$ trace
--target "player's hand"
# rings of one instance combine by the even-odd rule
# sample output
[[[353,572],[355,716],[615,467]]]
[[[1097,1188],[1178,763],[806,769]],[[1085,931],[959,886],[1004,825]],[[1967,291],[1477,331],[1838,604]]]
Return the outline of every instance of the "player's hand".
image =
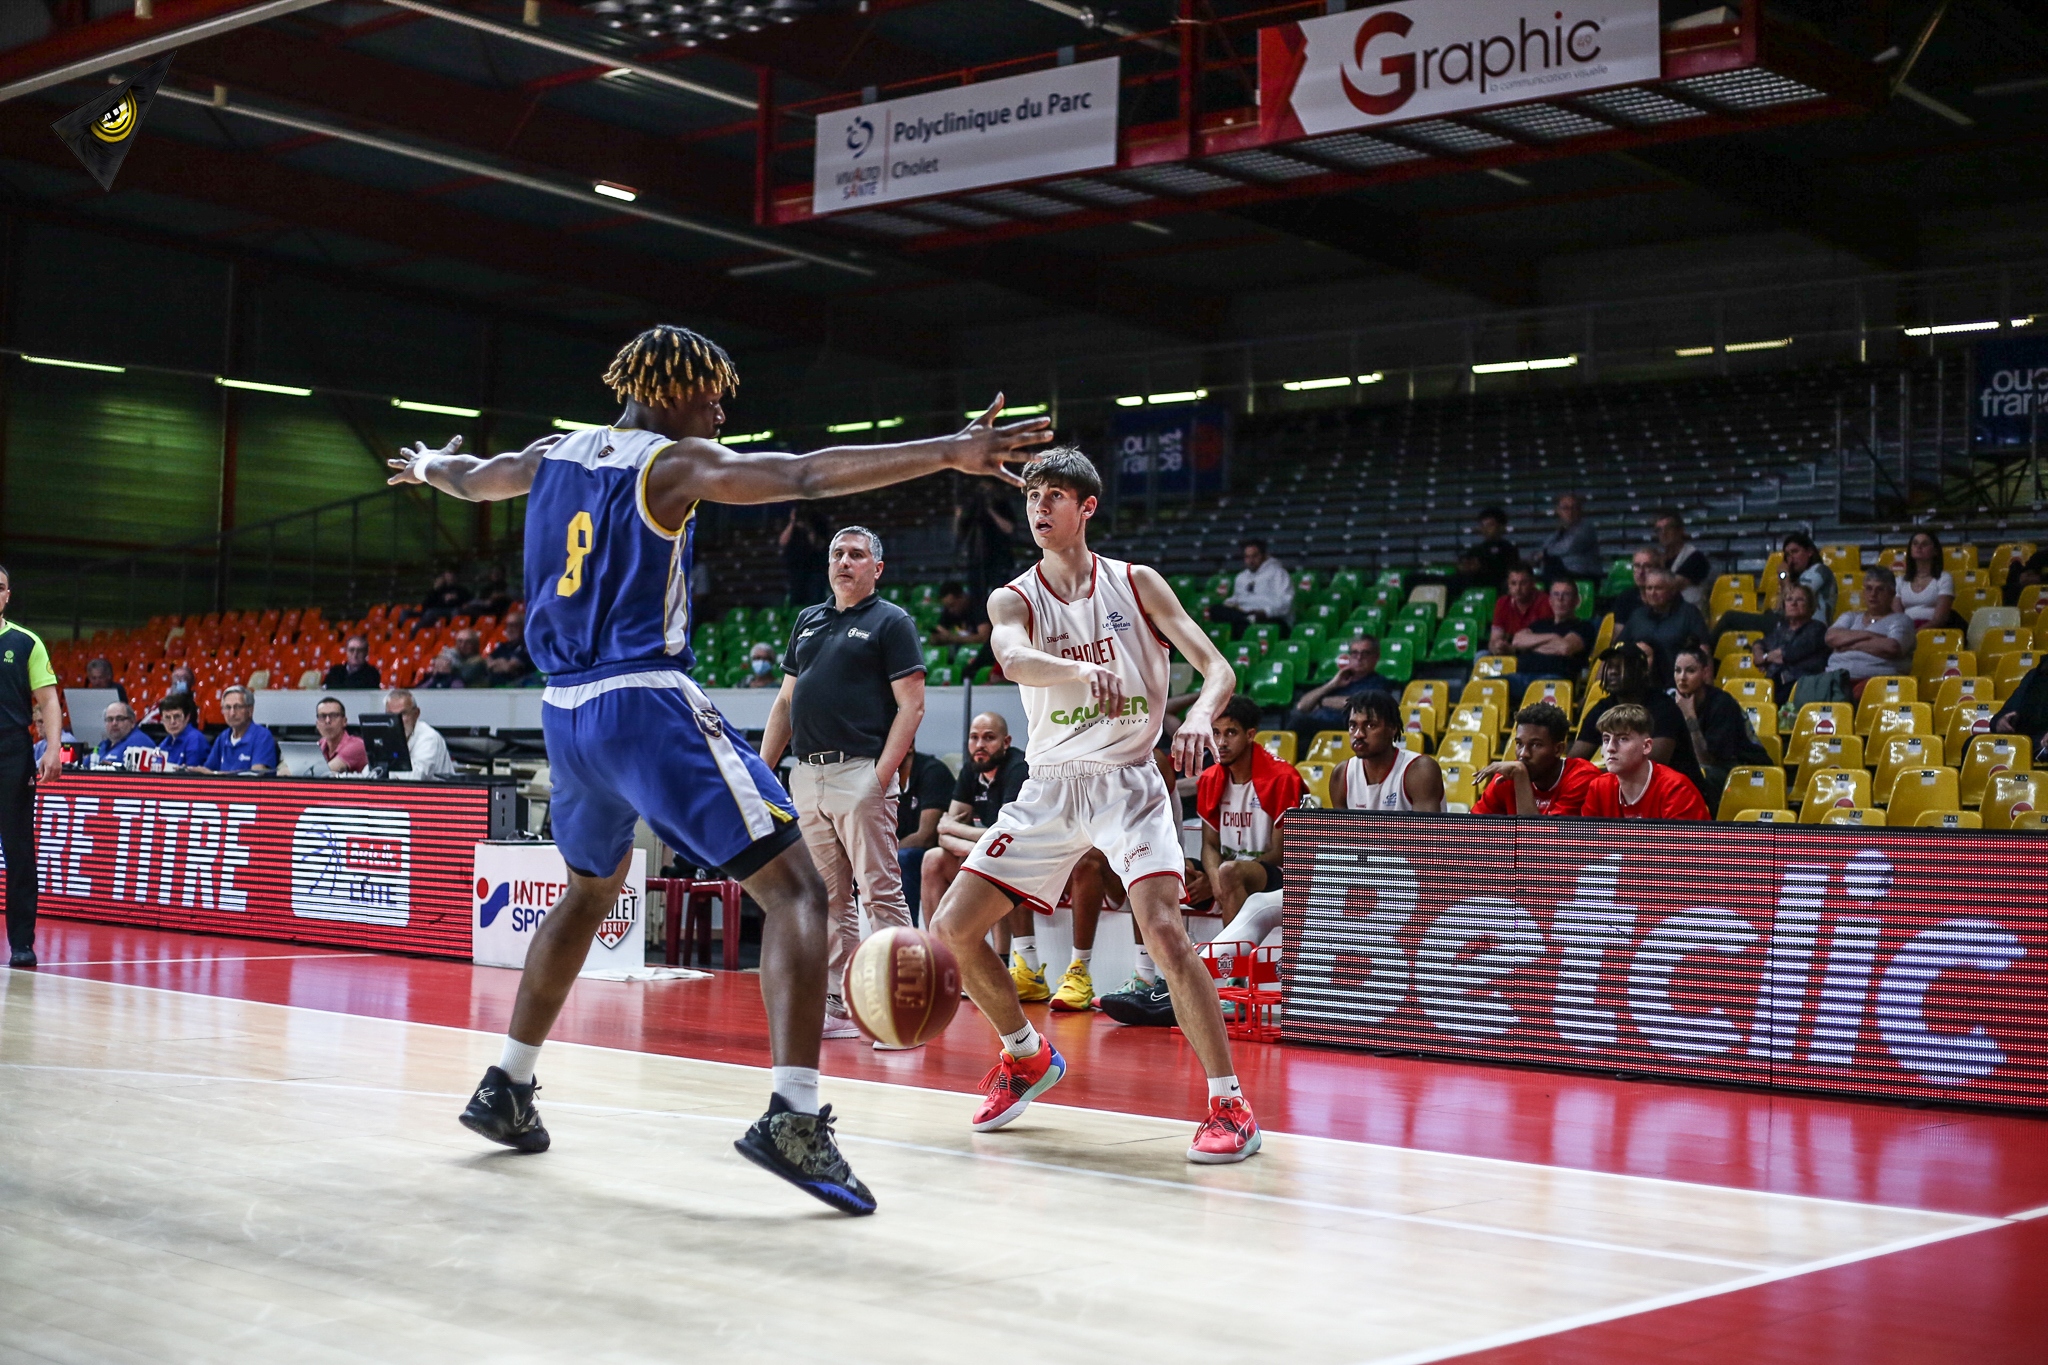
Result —
[[[46,783],[57,780],[62,770],[63,760],[62,744],[47,744],[39,766],[38,781]]]
[[[1050,442],[1053,438],[1050,418],[1042,416],[1000,426],[994,423],[1004,405],[1004,396],[999,393],[985,412],[973,420],[954,437],[955,448],[948,462],[949,467],[971,474],[996,478],[1016,487],[1022,487],[1022,477],[1005,467],[1005,461],[1016,462],[1028,459],[1030,448]]]
[[[1184,775],[1193,775],[1201,769],[1204,752],[1210,747],[1213,718],[1209,713],[1197,709],[1191,711],[1173,738],[1171,746],[1173,759],[1177,771]]]
[[[464,439],[458,434],[440,449],[430,449],[422,442],[403,448],[401,457],[389,459],[387,465],[393,472],[387,481],[388,485],[422,484],[426,481],[418,472],[419,465],[425,458],[458,454]]]
[[[1089,686],[1091,700],[1103,716],[1115,717],[1122,713],[1125,697],[1121,678],[1113,671],[1096,664],[1082,663],[1083,679]]]

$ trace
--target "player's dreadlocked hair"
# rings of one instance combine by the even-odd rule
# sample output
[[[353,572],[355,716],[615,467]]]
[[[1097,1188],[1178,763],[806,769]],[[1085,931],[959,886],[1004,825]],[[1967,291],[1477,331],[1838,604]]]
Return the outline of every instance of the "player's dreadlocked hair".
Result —
[[[735,392],[740,382],[733,362],[720,346],[688,328],[663,324],[642,332],[620,350],[603,378],[618,398],[653,406],[673,406],[705,394],[721,396]]]

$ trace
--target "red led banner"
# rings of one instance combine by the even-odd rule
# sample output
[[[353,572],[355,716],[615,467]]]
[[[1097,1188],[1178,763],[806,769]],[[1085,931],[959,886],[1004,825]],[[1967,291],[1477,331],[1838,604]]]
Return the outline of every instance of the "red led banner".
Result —
[[[40,914],[130,925],[464,958],[471,957],[471,869],[474,845],[488,836],[489,796],[486,786],[325,781],[176,775],[70,774],[36,790]]]
[[[1302,811],[1290,818],[1285,887],[1286,1039],[1861,1094],[2048,1108],[2048,839],[2028,835],[1813,827],[1485,819]]]

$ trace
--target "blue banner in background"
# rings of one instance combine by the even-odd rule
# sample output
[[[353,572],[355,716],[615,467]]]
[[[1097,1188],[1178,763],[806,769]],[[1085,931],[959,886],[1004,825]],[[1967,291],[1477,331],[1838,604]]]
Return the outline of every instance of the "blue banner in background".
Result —
[[[2048,336],[2018,340],[1985,340],[1977,343],[1972,415],[1975,444],[1980,448],[2027,447],[2033,438],[2034,413],[2040,412],[2043,425],[2048,427]]]
[[[1190,403],[1163,407],[1122,410],[1113,416],[1110,428],[1120,498],[1144,498],[1151,466],[1156,462],[1158,495],[1186,498],[1192,490],[1197,493],[1221,491],[1230,438],[1230,411],[1220,404]]]

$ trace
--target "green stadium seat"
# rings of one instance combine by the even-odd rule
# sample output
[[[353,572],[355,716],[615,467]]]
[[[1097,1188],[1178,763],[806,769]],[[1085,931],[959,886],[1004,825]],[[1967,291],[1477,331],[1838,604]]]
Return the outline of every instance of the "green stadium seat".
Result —
[[[956,685],[958,676],[956,669],[946,664],[927,669],[926,680],[927,686],[949,686]]]
[[[1390,636],[1381,641],[1382,656],[1377,671],[1390,681],[1404,684],[1411,679],[1418,649],[1410,639],[1404,636]]]
[[[1291,638],[1307,642],[1319,642],[1327,638],[1334,627],[1335,623],[1307,622],[1294,627]]]
[[[1291,706],[1294,693],[1293,682],[1276,674],[1256,679],[1248,691],[1254,702],[1263,708],[1274,709],[1284,709]]]

